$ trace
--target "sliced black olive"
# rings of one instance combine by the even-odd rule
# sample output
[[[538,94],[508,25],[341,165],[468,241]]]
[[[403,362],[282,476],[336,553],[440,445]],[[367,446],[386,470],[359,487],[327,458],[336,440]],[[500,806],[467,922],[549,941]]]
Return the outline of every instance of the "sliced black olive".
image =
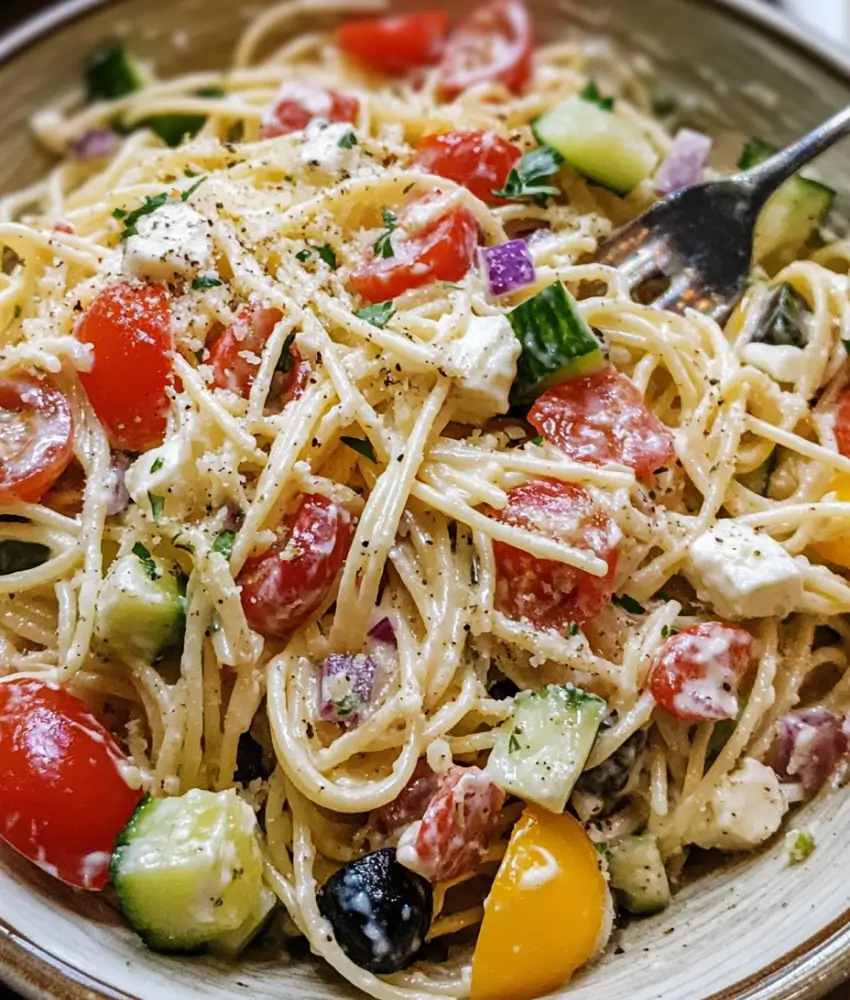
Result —
[[[495,700],[503,700],[513,697],[519,693],[519,688],[514,682],[507,678],[502,678],[491,685],[488,692],[490,697]]]
[[[646,745],[647,737],[645,730],[638,730],[611,756],[596,767],[584,772],[580,777],[576,785],[577,790],[605,799],[609,799],[618,795],[624,790],[635,766]]]
[[[808,304],[790,284],[782,283],[771,288],[762,306],[762,313],[751,341],[779,346],[792,346],[805,349],[808,341],[806,317],[811,313]]]
[[[389,974],[404,969],[416,960],[422,948],[431,923],[433,911],[433,893],[430,883],[397,862],[395,849],[384,849],[366,855],[348,864],[333,875],[318,893],[319,910],[332,926],[337,942],[348,957],[358,966],[376,974]]]
[[[240,736],[237,752],[237,766],[234,775],[234,781],[246,785],[257,779],[268,779],[274,767],[267,761],[262,746],[247,732]]]

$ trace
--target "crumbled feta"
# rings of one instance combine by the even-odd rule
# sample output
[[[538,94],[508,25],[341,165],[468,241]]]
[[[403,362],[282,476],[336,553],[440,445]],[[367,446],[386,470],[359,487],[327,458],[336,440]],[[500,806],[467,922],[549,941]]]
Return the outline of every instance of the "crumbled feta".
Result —
[[[190,501],[192,497],[183,497],[187,482],[186,469],[194,462],[189,435],[181,434],[171,438],[162,445],[144,453],[128,468],[125,474],[125,485],[134,502],[147,511],[151,511],[150,494],[164,498],[164,511],[169,516],[178,516],[187,510],[184,501]]]
[[[328,173],[353,172],[356,166],[358,155],[356,147],[346,148],[340,144],[344,137],[353,132],[353,126],[349,123],[329,123],[321,119],[317,119],[309,123],[304,133],[304,141],[299,151],[299,160],[306,166],[318,167]]]
[[[785,615],[799,605],[803,596],[803,576],[795,561],[780,544],[769,536],[729,520],[722,520],[692,543],[684,568],[684,573],[697,590],[699,598],[723,617],[734,620]]]
[[[778,777],[772,769],[752,758],[745,758],[739,768],[723,779],[713,793],[705,808],[696,818],[687,832],[686,842],[703,848],[730,851],[748,850],[764,842],[776,832],[788,807]]]
[[[286,81],[281,86],[275,101],[267,111],[264,124],[276,124],[275,110],[281,103],[290,102],[297,104],[312,116],[328,119],[331,114],[333,106],[333,100],[331,94],[326,90],[294,81]]]
[[[124,270],[128,275],[142,280],[169,281],[179,278],[190,279],[214,269],[213,248],[210,222],[187,204],[178,201],[167,203],[154,212],[139,219],[135,234],[129,237],[125,243]]]
[[[509,406],[509,393],[516,376],[517,362],[521,352],[521,346],[508,320],[503,316],[472,317],[464,335],[448,345],[449,366],[456,378],[454,391],[457,402],[456,420],[472,424],[482,424],[495,415],[507,413]]]
[[[793,383],[802,371],[805,353],[801,348],[787,345],[776,345],[754,342],[746,346],[743,353],[743,361],[759,369],[778,382],[783,383]]]

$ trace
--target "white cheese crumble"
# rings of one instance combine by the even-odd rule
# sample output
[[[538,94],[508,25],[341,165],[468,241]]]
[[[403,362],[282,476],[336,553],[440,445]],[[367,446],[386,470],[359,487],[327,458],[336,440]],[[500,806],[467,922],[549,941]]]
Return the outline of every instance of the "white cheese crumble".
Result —
[[[508,412],[510,390],[516,376],[517,362],[521,352],[521,346],[508,320],[503,316],[472,317],[463,337],[446,345],[450,368],[455,376],[454,396],[457,402],[456,420],[479,426],[494,416]]]
[[[180,516],[185,510],[182,493],[187,489],[186,469],[194,463],[190,440],[188,434],[180,434],[172,437],[162,445],[142,454],[125,472],[125,484],[128,492],[136,504],[151,513],[150,494],[164,498],[164,511],[169,516]]]
[[[714,791],[703,811],[698,814],[688,830],[686,841],[703,848],[730,851],[748,850],[764,842],[777,831],[788,808],[778,777],[772,769],[752,758],[746,757],[736,770],[722,780]]]
[[[798,376],[802,371],[805,353],[801,348],[785,345],[774,345],[754,342],[747,345],[744,349],[742,358],[745,363],[757,368],[778,382],[783,383],[795,383]]]
[[[692,543],[684,568],[684,573],[697,590],[700,600],[711,606],[722,617],[735,620],[786,615],[797,607],[803,598],[803,576],[795,561],[780,544],[769,536],[729,520],[722,520]]]
[[[213,248],[210,222],[188,204],[179,201],[167,203],[151,214],[141,217],[136,225],[136,233],[126,240],[123,269],[129,276],[144,280],[168,282],[178,278],[191,279],[214,269]]]
[[[353,126],[349,123],[329,123],[318,118],[309,124],[304,133],[304,141],[299,150],[299,160],[303,165],[317,167],[328,173],[335,174],[345,172],[352,173],[356,168],[358,157],[357,147],[347,148],[340,145],[343,138],[353,132]]]

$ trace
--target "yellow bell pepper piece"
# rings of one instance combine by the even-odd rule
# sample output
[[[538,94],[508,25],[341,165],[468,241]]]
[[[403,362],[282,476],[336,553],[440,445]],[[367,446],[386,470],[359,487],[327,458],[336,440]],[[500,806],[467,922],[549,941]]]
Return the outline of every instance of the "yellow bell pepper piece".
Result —
[[[562,986],[595,952],[608,905],[608,891],[597,851],[576,819],[567,814],[554,814],[535,806],[529,806],[516,826],[485,907],[485,913],[473,960],[471,1000],[531,1000]]]
[[[832,563],[850,569],[850,534],[844,537],[840,537],[811,543],[809,547],[824,559]],[[837,475],[830,484],[828,492],[835,492],[837,501],[850,503],[850,474],[842,473]]]

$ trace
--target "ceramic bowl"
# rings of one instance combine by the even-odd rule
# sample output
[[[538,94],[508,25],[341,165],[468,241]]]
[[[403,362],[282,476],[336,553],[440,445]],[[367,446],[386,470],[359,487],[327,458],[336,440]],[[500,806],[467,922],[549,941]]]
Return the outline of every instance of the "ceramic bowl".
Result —
[[[585,1000],[815,1000],[850,974],[850,797],[840,794],[814,802],[796,821],[815,831],[818,847],[806,864],[789,868],[781,837],[757,857],[728,865],[685,886],[666,913],[633,924],[619,933],[605,959],[570,985],[561,995]],[[552,39],[582,29],[610,37],[678,90],[699,96],[703,123],[723,138],[757,135],[782,143],[850,102],[850,60],[789,26],[780,16],[750,0],[608,0],[571,4],[548,0],[532,0],[540,38]],[[239,1000],[307,1000],[353,996],[351,990],[331,972],[309,959],[292,965],[280,959],[254,959],[230,968],[211,959],[162,958],[147,952],[104,900],[72,892],[0,848],[0,978],[27,997],[61,1000]],[[161,74],[224,66],[242,27],[259,6],[234,0],[66,0],[0,40],[0,190],[24,186],[48,165],[28,135],[30,114],[78,84],[83,56],[106,37],[132,36],[133,50],[155,60]],[[823,179],[841,188],[842,152],[836,152],[822,162]]]

